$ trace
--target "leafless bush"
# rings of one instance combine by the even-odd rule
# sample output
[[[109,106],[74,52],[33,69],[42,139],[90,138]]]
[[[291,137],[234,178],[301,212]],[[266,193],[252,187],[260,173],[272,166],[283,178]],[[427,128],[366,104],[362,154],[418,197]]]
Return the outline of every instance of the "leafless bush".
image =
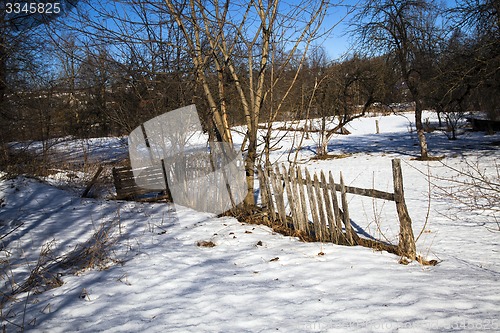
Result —
[[[89,269],[98,269],[102,270],[107,268],[112,264],[119,261],[112,259],[111,250],[117,239],[112,233],[113,223],[103,223],[95,233],[85,242],[77,245],[74,250],[62,256],[56,256],[53,250],[55,244],[55,240],[46,243],[42,248],[37,262],[33,268],[29,267],[30,272],[27,278],[18,284],[13,272],[9,278],[11,289],[10,293],[2,292],[2,298],[0,304],[0,311],[8,303],[15,300],[17,296],[23,293],[28,293],[28,295],[39,294],[47,290],[59,287],[63,285],[62,276],[70,274],[77,274]]]
[[[35,176],[39,176],[46,175],[47,171],[47,168],[45,164],[40,162],[39,156],[33,152],[26,149],[15,150],[13,149],[3,149],[2,153],[0,157],[0,170],[1,170],[11,175],[18,175],[22,174]]]
[[[29,291],[33,294],[38,294],[46,290],[52,289],[61,286],[63,283],[57,274],[48,269],[54,262],[57,262],[57,258],[53,258],[53,247],[55,244],[55,240],[52,240],[44,245],[41,250],[38,260],[34,268],[32,268],[28,278],[22,283],[13,289],[12,296],[18,294]]]
[[[493,167],[488,168],[481,164],[479,160],[473,162],[465,161],[464,167],[455,167],[442,162],[442,165],[451,172],[451,176],[443,177],[434,176],[435,179],[440,181],[440,185],[435,185],[439,195],[451,198],[459,204],[459,208],[484,214],[490,216],[496,224],[496,228],[486,227],[490,230],[500,231],[500,221],[498,216],[500,212],[500,164],[495,160]]]
[[[113,259],[111,253],[112,246],[116,243],[117,239],[113,234],[112,228],[115,225],[111,223],[103,223],[100,227],[85,243],[77,245],[73,251],[65,255],[58,264],[60,268],[74,274],[90,269],[98,269],[102,270],[107,268],[112,264],[117,262],[117,260]]]

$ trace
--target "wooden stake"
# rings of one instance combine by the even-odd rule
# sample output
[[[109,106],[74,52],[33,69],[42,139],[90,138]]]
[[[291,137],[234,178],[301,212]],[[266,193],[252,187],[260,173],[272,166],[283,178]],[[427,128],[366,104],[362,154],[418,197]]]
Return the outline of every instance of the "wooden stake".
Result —
[[[101,164],[90,182],[86,187],[83,193],[82,194],[82,198],[86,198],[91,189],[96,182],[103,170],[103,166]]]
[[[394,196],[396,204],[396,207],[400,223],[399,245],[398,246],[401,255],[405,256],[412,260],[416,260],[416,248],[412,226],[412,222],[407,209],[404,196],[403,179],[400,160],[398,159],[392,159],[394,189]]]

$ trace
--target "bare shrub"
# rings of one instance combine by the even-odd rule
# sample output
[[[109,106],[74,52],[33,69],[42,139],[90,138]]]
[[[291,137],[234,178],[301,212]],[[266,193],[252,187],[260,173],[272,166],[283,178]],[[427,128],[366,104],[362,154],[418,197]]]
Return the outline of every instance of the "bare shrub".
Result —
[[[42,248],[37,262],[34,268],[30,268],[29,276],[22,283],[16,283],[13,275],[11,278],[12,291],[8,294],[3,293],[0,308],[4,306],[7,302],[14,300],[16,296],[22,293],[39,294],[43,292],[63,285],[62,276],[70,274],[78,274],[89,269],[97,269],[102,270],[107,268],[112,264],[119,261],[111,258],[110,250],[117,240],[112,234],[113,223],[103,223],[95,233],[85,242],[77,245],[74,250],[62,256],[56,256],[53,250],[56,243],[55,239],[46,243]]]
[[[0,160],[0,169],[10,175],[22,175],[20,174],[35,176],[42,176],[47,174],[47,165],[41,162],[39,156],[35,153],[26,149],[9,149],[4,151],[1,155]]]
[[[198,247],[214,247],[217,245],[214,242],[210,241],[198,241],[197,244]]]
[[[69,270],[70,273],[77,274],[80,272],[90,269],[97,269],[102,270],[106,269],[111,265],[120,262],[112,258],[111,253],[112,246],[117,242],[117,237],[113,236],[112,231],[114,224],[110,223],[103,223],[95,233],[84,243],[77,245],[74,250],[64,256],[58,264],[58,266],[64,270]]]
[[[437,189],[438,195],[450,198],[459,203],[458,208],[462,210],[473,211],[487,215],[492,218],[497,227],[493,228],[486,226],[488,230],[500,231],[500,221],[498,216],[500,212],[500,164],[495,160],[494,165],[491,169],[486,167],[478,160],[474,161],[465,161],[465,165],[461,167],[454,167],[441,161],[441,164],[451,172],[451,176],[445,177],[434,176],[435,180],[440,180],[444,185],[435,185]]]

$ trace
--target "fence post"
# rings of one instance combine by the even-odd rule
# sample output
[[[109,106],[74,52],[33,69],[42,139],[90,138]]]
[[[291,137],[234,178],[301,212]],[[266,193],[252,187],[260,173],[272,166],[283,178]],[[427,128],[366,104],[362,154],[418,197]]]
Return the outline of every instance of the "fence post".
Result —
[[[394,190],[394,198],[396,203],[396,207],[399,219],[400,225],[399,243],[398,247],[400,254],[407,257],[412,260],[416,259],[416,248],[412,226],[412,222],[407,209],[404,196],[403,179],[400,160],[398,159],[393,159],[392,162]]]

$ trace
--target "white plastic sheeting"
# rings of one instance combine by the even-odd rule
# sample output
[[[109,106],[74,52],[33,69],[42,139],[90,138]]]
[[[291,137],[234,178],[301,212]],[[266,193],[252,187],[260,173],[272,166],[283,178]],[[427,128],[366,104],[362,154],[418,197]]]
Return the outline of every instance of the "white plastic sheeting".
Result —
[[[150,120],[135,129],[130,133],[128,141],[130,158],[135,180],[138,186],[147,189],[160,191],[169,189],[175,204],[192,208],[196,210],[219,214],[242,202],[247,192],[244,166],[242,156],[234,150],[231,144],[220,142],[210,142],[207,135],[203,133],[202,127],[194,104],[161,115]]]

